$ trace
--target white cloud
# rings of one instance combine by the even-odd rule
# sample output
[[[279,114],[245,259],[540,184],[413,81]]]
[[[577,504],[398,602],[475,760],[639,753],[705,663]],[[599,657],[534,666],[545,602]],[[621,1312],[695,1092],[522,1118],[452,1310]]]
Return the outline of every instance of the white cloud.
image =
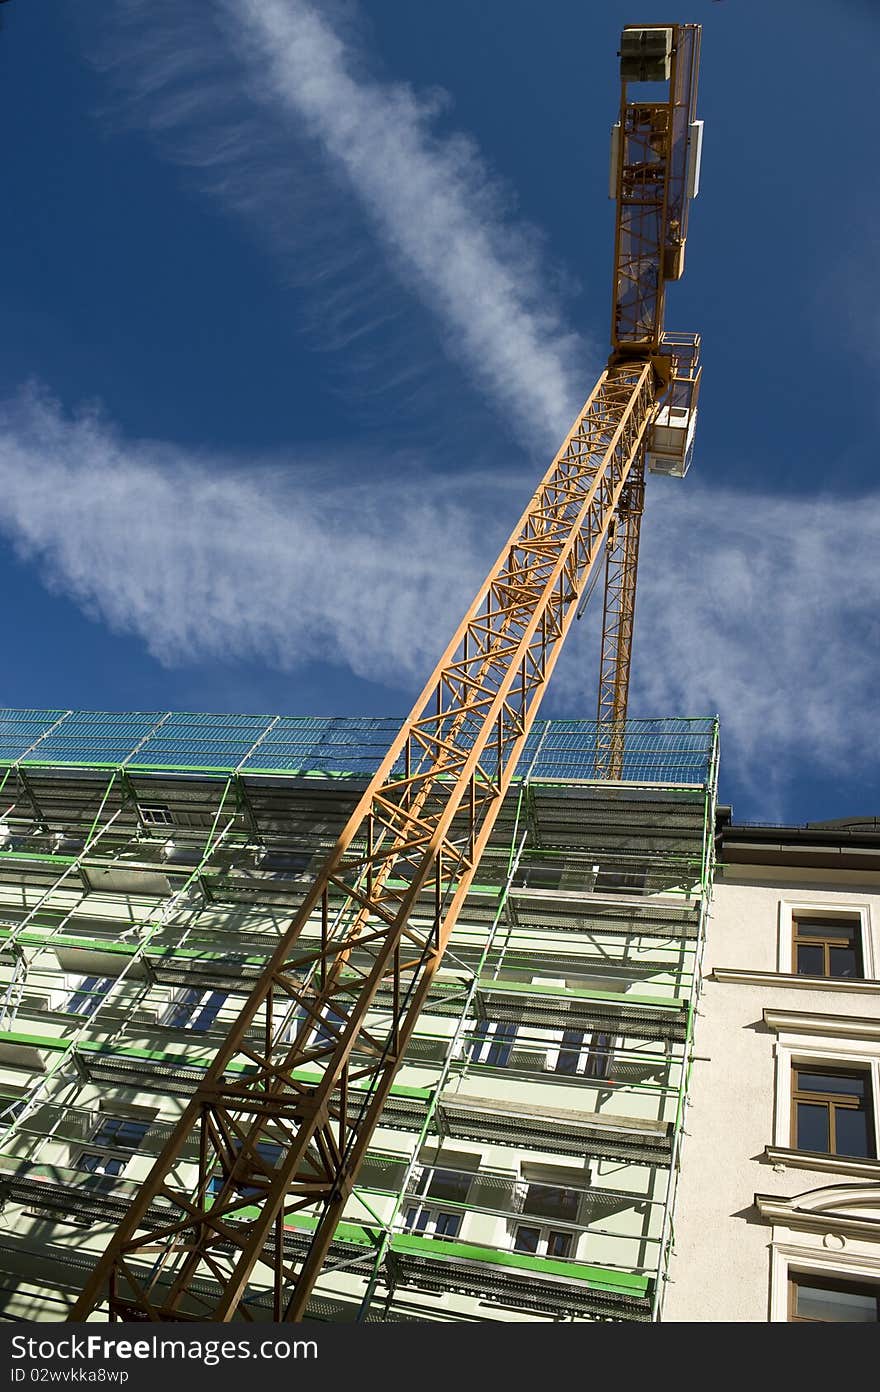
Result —
[[[501,482],[494,474],[447,477],[418,471],[410,460],[394,459],[384,476],[368,461],[345,458],[345,470],[304,465],[243,470],[154,443],[126,442],[95,414],[68,420],[47,398],[31,393],[0,410],[0,528],[47,582],[118,631],[138,636],[155,656],[169,665],[232,657],[285,669],[316,659],[342,663],[361,676],[413,691],[434,664],[534,484],[522,472]],[[854,499],[785,499],[652,479],[644,527],[631,714],[722,714],[724,764],[767,788],[783,784],[795,763],[847,772],[876,762],[866,734],[876,702],[880,629],[880,494]],[[590,624],[576,625],[548,697],[555,713],[591,717],[595,699],[597,598]]]
[[[409,367],[398,360],[392,370],[397,383],[418,356],[404,312],[382,294],[382,265],[370,262],[350,220],[354,201],[382,247],[384,261],[437,319],[447,355],[461,362],[471,379],[527,443],[553,450],[582,402],[588,370],[583,347],[566,325],[533,229],[514,224],[507,195],[468,136],[438,132],[449,101],[439,92],[419,96],[407,84],[379,81],[367,75],[363,49],[305,0],[220,0],[210,13],[162,0],[115,0],[121,26],[101,60],[129,97],[134,118],[151,129],[164,149],[191,167],[204,185],[252,222],[283,256],[295,279],[318,293],[329,324],[331,342],[350,350],[360,335],[397,312]],[[316,149],[335,178],[330,186],[312,161]],[[307,272],[295,262],[305,255]]]
[[[770,796],[778,796],[797,768],[853,776],[856,769],[878,768],[873,744],[866,736],[874,718],[880,670],[880,569],[880,493],[856,498],[782,497],[707,486],[692,479],[679,486],[664,480],[651,480],[644,520],[630,710],[636,716],[721,714],[722,765],[762,794],[764,816]],[[552,702],[555,711],[590,713],[598,664],[581,634],[563,658],[553,683]]]
[[[50,588],[70,596],[89,614],[119,632],[137,635],[160,662],[178,664],[213,658],[256,660],[285,670],[315,659],[344,664],[361,676],[403,687],[424,680],[492,559],[485,535],[514,524],[520,499],[493,482],[495,503],[488,528],[484,503],[471,510],[451,499],[450,480],[419,473],[407,459],[389,461],[400,482],[378,474],[373,464],[341,446],[334,466],[318,469],[313,463],[242,469],[152,442],[123,442],[106,421],[92,412],[68,420],[48,398],[32,391],[0,409],[0,527]],[[485,494],[485,479],[464,480],[464,494]]]

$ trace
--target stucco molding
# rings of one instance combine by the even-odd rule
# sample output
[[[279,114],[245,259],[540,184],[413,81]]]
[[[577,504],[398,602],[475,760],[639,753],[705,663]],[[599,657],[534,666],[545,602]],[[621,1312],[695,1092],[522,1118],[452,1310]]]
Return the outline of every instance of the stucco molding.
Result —
[[[763,1019],[766,1026],[774,1032],[803,1035],[819,1035],[829,1038],[845,1038],[851,1040],[869,1041],[880,1045],[880,1018],[836,1015],[765,1008],[763,1012]]]
[[[880,981],[844,978],[819,978],[780,972],[766,972],[737,968],[715,967],[709,975],[709,979],[724,983],[744,984],[761,987],[808,989],[818,991],[842,992],[872,995],[880,998]]]
[[[766,1146],[763,1159],[772,1164],[798,1170],[819,1170],[832,1173],[857,1176],[880,1183],[880,1161],[807,1152],[780,1146]]]
[[[870,1184],[828,1186],[788,1198],[782,1196],[756,1193],[754,1197],[755,1204],[763,1218],[774,1225],[820,1233],[829,1232],[877,1241],[880,1236],[880,1183]],[[853,1207],[862,1208],[877,1208],[876,1218],[842,1211]]]

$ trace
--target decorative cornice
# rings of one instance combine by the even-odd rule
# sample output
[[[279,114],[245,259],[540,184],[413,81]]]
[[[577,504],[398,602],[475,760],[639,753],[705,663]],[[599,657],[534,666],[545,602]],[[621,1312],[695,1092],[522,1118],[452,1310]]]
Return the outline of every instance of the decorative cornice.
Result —
[[[872,995],[880,998],[880,981],[874,980],[839,978],[821,978],[771,971],[757,971],[741,968],[716,967],[709,975],[709,979],[725,983],[747,984],[762,987],[792,988],[835,993],[843,992]]]
[[[755,1194],[754,1203],[764,1219],[776,1225],[817,1232],[832,1232],[855,1237],[866,1237],[876,1241],[880,1233],[880,1186],[870,1186],[860,1197],[856,1188],[847,1186],[848,1191],[856,1194],[851,1200],[854,1204],[863,1203],[870,1198],[878,1204],[877,1218],[850,1215],[837,1211],[837,1206],[830,1208],[803,1208],[799,1206],[799,1197],[784,1198],[777,1195]]]
[[[880,1043],[880,1018],[823,1014],[811,1012],[788,1011],[783,1009],[765,1008],[763,1012],[764,1023],[773,1031],[820,1035],[827,1037],[839,1037]]]
[[[767,1146],[764,1152],[764,1159],[771,1164],[798,1170],[819,1170],[835,1174],[852,1175],[868,1180],[880,1182],[880,1161],[873,1159],[863,1159],[801,1151],[783,1147]]]

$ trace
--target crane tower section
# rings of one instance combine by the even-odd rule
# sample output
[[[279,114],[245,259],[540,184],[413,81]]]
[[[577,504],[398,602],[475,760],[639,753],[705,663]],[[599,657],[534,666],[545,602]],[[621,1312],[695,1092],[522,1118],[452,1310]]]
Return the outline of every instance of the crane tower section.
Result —
[[[645,467],[655,473],[684,478],[693,456],[700,372],[700,335],[664,331],[665,287],[683,274],[690,203],[699,187],[703,123],[695,118],[701,28],[695,25],[629,26],[622,32],[620,54],[621,100],[619,119],[612,130],[609,194],[616,201],[611,337],[612,349],[609,365],[651,361],[656,383],[656,398],[642,456],[636,462],[609,533],[605,567],[605,593],[597,713],[597,771],[602,777],[620,778],[623,764],[623,732],[628,706]]]

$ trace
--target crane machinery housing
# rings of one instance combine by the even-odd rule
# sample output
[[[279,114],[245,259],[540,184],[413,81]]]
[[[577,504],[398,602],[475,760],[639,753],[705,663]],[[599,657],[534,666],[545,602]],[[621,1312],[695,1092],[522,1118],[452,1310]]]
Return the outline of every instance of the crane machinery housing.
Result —
[[[225,1320],[256,1317],[248,1305],[255,1266],[269,1269],[275,1320],[301,1320],[530,732],[546,687],[592,574],[604,558],[605,586],[596,757],[599,778],[619,779],[623,762],[645,469],[682,477],[690,466],[700,373],[700,336],[664,331],[665,289],[683,272],[690,200],[698,189],[702,126],[695,116],[700,30],[698,25],[627,26],[621,38],[621,107],[612,137],[611,193],[616,205],[611,356],[597,383],[321,869],[82,1290],[70,1316],[134,1320]],[[284,1241],[286,1222],[307,1215],[307,1242],[293,1256]],[[180,1182],[181,1161],[197,1156],[195,1183]]]

